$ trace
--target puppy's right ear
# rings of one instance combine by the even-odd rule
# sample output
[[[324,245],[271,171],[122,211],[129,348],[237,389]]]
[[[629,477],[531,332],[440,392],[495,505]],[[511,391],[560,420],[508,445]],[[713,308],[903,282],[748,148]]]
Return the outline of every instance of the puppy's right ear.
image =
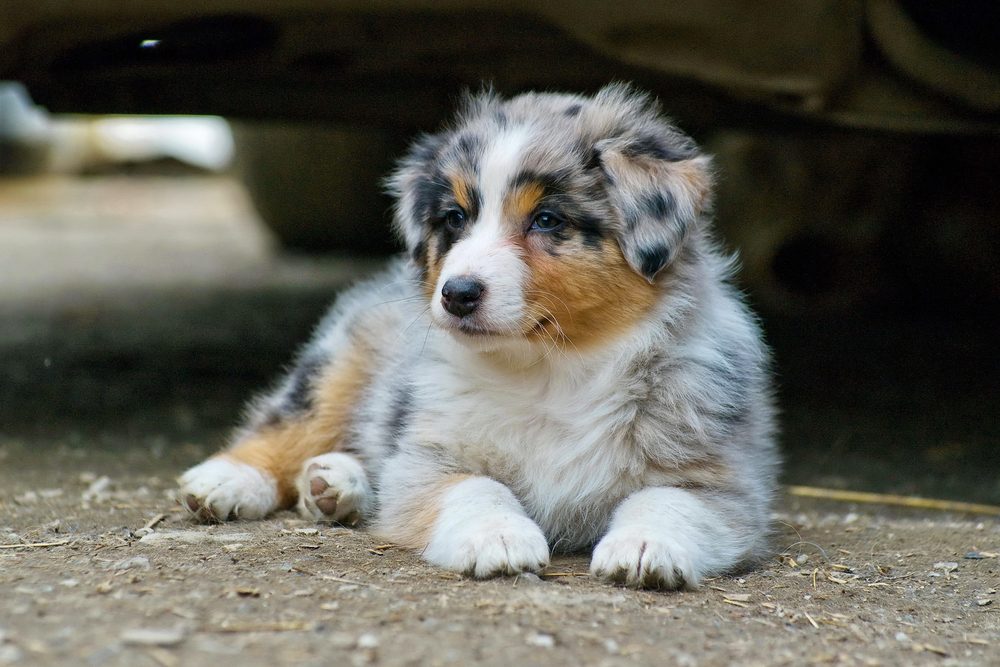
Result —
[[[393,226],[396,233],[406,246],[407,252],[417,264],[423,264],[426,250],[426,224],[449,184],[439,170],[440,155],[446,144],[446,134],[424,134],[413,143],[408,151],[398,163],[397,167],[385,180],[385,191],[395,199]]]

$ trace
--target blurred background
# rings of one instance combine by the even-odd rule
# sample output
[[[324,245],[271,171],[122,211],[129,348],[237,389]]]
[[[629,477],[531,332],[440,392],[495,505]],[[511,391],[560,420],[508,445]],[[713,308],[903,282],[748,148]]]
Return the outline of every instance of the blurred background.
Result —
[[[611,80],[630,80],[656,94],[669,114],[715,156],[718,173],[716,216],[722,239],[742,256],[741,285],[760,314],[777,358],[787,482],[1000,503],[1000,189],[995,182],[1000,149],[1000,7],[990,0],[944,3],[927,0],[704,0],[700,3],[405,1],[254,0],[43,3],[11,0],[0,11],[0,466],[4,451],[139,451],[191,460],[222,444],[248,396],[267,385],[290,359],[338,288],[378,267],[395,248],[379,180],[415,133],[433,130],[447,117],[463,90],[489,83],[505,96],[532,89],[592,92]]]

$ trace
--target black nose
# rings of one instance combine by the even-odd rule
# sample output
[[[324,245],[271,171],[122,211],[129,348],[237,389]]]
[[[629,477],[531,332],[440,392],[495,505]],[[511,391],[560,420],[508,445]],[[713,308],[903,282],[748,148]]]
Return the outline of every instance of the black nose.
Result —
[[[484,286],[477,280],[468,276],[459,276],[446,281],[441,290],[441,301],[444,308],[451,314],[462,317],[471,313],[477,308],[480,302],[480,298],[484,290]]]

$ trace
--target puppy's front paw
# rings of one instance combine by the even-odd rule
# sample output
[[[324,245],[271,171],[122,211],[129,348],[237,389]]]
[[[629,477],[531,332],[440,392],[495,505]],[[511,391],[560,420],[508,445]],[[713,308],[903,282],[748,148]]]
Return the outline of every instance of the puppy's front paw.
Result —
[[[308,459],[305,463],[296,483],[299,496],[298,509],[303,517],[320,521],[333,521],[350,525],[354,525],[367,514],[371,504],[372,491],[365,472],[360,463],[355,457],[341,453],[329,453]]]
[[[549,551],[547,542],[540,528],[527,517],[512,514],[486,517],[458,526],[445,524],[439,526],[424,552],[424,557],[429,561],[442,567],[480,578],[502,575],[510,575],[527,571],[538,572],[549,563]]]
[[[692,545],[686,545],[682,539],[676,539],[668,535],[653,535],[647,530],[636,528],[618,528],[609,532],[594,549],[590,568],[592,576],[633,587],[669,589],[696,588],[700,578],[694,566]]]
[[[198,520],[204,522],[213,522],[237,519],[261,519],[277,507],[277,487],[272,477],[252,466],[224,458],[212,458],[188,470],[179,479],[178,501]]]

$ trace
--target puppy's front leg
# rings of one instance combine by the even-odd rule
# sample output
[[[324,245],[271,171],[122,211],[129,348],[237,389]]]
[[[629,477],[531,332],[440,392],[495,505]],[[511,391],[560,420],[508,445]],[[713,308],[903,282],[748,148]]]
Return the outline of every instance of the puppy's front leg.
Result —
[[[744,525],[739,510],[730,511],[708,492],[668,487],[652,487],[639,490],[625,499],[615,511],[609,530],[594,549],[590,570],[594,576],[635,587],[676,589],[681,588],[695,589],[703,576],[725,572],[748,557],[758,528]]]
[[[419,550],[425,559],[438,566],[480,578],[529,571],[539,571],[549,563],[548,544],[541,530],[526,514],[522,506],[506,486],[490,478],[460,474],[449,474],[414,485],[408,484],[383,491],[380,525],[377,530],[393,542]]]

